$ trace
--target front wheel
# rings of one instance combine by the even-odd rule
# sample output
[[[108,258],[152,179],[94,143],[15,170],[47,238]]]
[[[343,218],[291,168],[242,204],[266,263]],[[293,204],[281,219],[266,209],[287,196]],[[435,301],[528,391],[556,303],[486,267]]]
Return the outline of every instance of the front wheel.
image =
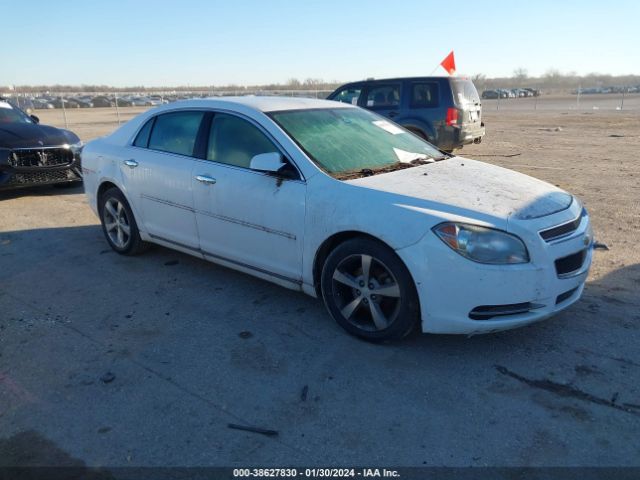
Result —
[[[331,315],[345,330],[354,335],[370,341],[383,341],[401,338],[409,333],[418,322],[419,316],[419,303],[412,277],[406,267],[394,251],[374,240],[366,238],[356,238],[348,241],[338,246],[328,257],[322,270],[321,285],[324,302]]]

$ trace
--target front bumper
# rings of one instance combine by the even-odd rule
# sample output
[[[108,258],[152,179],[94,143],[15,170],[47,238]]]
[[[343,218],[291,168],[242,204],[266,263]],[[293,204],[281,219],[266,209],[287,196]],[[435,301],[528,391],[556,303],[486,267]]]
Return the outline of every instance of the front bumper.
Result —
[[[575,303],[581,297],[592,260],[592,239],[588,238],[589,218],[585,215],[576,231],[561,241],[548,243],[540,238],[534,249],[528,244],[531,256],[531,263],[516,265],[489,265],[473,262],[457,254],[430,232],[418,243],[396,251],[414,276],[421,307],[422,330],[429,333],[468,334],[489,333],[519,327],[549,318]],[[578,269],[560,276],[555,261],[576,253],[583,252],[583,260]],[[506,311],[513,313],[494,315],[490,313]],[[585,246],[585,237],[589,243]]]
[[[16,164],[11,158],[12,150],[2,150],[0,158],[0,190],[6,190],[34,186],[78,182],[82,180],[82,173],[79,153],[73,154],[69,161],[58,165],[48,165],[46,164],[25,166]],[[39,149],[32,149],[35,151]]]

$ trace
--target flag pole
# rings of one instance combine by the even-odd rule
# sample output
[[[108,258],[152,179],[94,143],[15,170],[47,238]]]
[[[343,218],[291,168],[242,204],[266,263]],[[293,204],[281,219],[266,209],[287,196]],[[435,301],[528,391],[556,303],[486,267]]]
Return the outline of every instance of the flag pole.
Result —
[[[429,75],[430,76],[432,76],[438,69],[441,65],[439,63],[432,71]]]

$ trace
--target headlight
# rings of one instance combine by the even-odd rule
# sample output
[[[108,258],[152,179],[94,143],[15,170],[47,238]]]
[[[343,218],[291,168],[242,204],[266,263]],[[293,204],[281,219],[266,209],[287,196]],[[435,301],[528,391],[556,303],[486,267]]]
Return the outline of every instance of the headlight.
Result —
[[[525,245],[518,237],[502,231],[473,225],[447,222],[433,228],[434,233],[448,246],[461,255],[473,261],[488,264],[516,264],[529,262],[529,256]]]

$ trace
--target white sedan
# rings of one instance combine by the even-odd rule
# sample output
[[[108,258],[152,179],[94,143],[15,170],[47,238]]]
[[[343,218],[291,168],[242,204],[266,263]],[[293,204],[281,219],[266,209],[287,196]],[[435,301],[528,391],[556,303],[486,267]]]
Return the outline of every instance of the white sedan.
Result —
[[[88,202],[100,218],[107,241],[116,252],[127,255],[138,253],[151,241],[322,298],[331,316],[349,332],[372,341],[401,338],[419,324],[423,332],[473,334],[514,328],[542,320],[568,307],[580,298],[592,259],[593,238],[587,213],[577,198],[545,182],[497,166],[445,154],[397,125],[369,111],[341,103],[319,100],[267,97],[187,100],[146,111],[110,135],[88,143],[81,156]]]

